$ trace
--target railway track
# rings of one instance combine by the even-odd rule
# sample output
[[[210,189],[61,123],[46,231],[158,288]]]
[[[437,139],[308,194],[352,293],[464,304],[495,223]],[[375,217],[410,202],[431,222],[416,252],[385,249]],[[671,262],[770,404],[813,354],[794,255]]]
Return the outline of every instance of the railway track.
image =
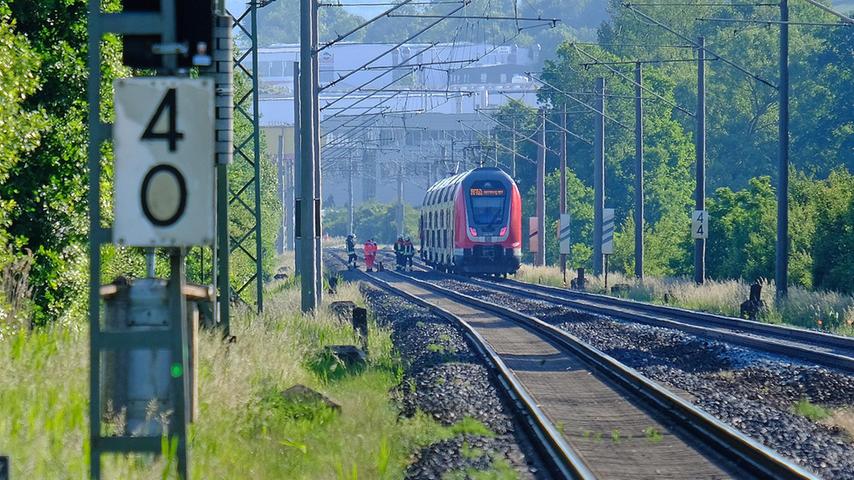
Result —
[[[524,417],[532,438],[537,439],[542,457],[548,460],[557,476],[580,478],[814,478],[810,473],[704,412],[693,405],[577,338],[536,318],[398,273],[386,271],[362,276],[373,284],[413,301],[462,326],[473,343],[492,367],[508,395]]]
[[[496,281],[464,277],[466,281],[482,287],[506,293],[549,302],[579,310],[629,321],[670,328],[727,342],[808,361],[828,367],[854,372],[854,338],[730,317],[640,302],[603,295],[544,286],[508,279]]]
[[[831,368],[854,372],[854,338],[780,325],[771,324],[684,309],[641,302],[598,294],[529,283],[511,279],[488,280],[476,277],[451,274],[442,274],[449,277],[491,290],[528,299],[539,300],[585,312],[638,323],[674,329],[775,354],[783,355]],[[416,267],[422,271],[432,271],[427,265],[420,264]]]

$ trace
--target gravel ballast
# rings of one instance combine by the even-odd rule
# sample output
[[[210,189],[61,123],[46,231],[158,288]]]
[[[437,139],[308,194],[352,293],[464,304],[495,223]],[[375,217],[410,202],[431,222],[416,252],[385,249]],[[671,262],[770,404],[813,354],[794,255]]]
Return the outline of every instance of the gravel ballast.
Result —
[[[803,400],[832,409],[854,406],[854,377],[828,368],[799,363],[795,360],[696,336],[675,330],[612,319],[537,300],[490,290],[432,273],[417,273],[418,278],[534,316],[559,327],[684,396],[713,415],[824,478],[854,480],[854,443],[849,433],[840,427],[810,420],[794,412],[794,404]]]
[[[407,479],[440,479],[454,474],[468,479],[470,472],[488,470],[500,464],[509,466],[519,478],[528,479],[548,478],[513,418],[512,412],[504,403],[480,357],[474,352],[458,329],[427,309],[363,283],[361,289],[371,311],[377,322],[392,329],[392,340],[405,362],[404,379],[398,390],[403,415],[413,415],[417,411],[422,411],[444,425],[456,425],[467,417],[477,420],[489,429],[490,433],[461,432],[452,438],[424,447],[416,456],[407,471]]]

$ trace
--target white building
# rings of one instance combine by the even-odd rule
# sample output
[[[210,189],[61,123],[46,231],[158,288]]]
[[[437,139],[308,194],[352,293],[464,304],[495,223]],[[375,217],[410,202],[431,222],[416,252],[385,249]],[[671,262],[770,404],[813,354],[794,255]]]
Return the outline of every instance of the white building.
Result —
[[[495,124],[485,112],[516,98],[531,106],[536,105],[536,90],[527,73],[539,69],[540,58],[538,48],[461,43],[396,45],[390,44],[341,42],[320,51],[320,99],[323,152],[323,195],[327,205],[345,206],[349,196],[348,179],[352,173],[354,205],[373,200],[389,203],[396,202],[401,194],[406,203],[419,206],[428,185],[452,172],[480,163],[494,165],[495,153],[488,147]],[[261,85],[261,122],[269,137],[292,135],[294,116],[293,86],[294,82],[294,63],[299,59],[299,44],[259,48],[259,77]],[[271,148],[271,153],[293,160],[292,143],[285,141],[278,150]]]

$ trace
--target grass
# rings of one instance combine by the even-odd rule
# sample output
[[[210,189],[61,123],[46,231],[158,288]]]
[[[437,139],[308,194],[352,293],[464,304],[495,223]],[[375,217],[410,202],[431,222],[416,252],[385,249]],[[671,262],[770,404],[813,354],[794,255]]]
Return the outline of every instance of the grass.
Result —
[[[299,290],[276,284],[266,298],[265,313],[259,316],[238,309],[231,323],[238,342],[224,346],[217,332],[201,332],[199,352],[199,419],[190,428],[191,478],[318,479],[370,479],[401,478],[414,453],[421,447],[463,432],[483,434],[489,430],[469,419],[445,428],[424,414],[402,419],[388,394],[402,379],[401,364],[394,351],[389,331],[370,325],[369,348],[371,355],[366,368],[337,375],[321,375],[312,361],[325,344],[358,343],[349,325],[338,321],[325,305],[314,317],[299,314]],[[79,320],[32,331],[8,329],[0,335],[0,443],[0,454],[10,456],[13,478],[79,479],[88,477],[88,334],[85,322]],[[154,459],[144,457],[104,456],[104,478],[141,479],[172,478],[169,456]],[[296,403],[282,399],[280,392],[298,383],[320,391],[342,407],[340,413],[320,405]],[[356,286],[340,285],[337,294],[326,299],[362,301]]]
[[[811,403],[808,399],[801,399],[793,405],[792,410],[795,414],[805,417],[810,420],[816,422],[827,419],[832,415],[831,411],[819,405]]]
[[[749,284],[739,280],[708,281],[701,285],[695,284],[691,279],[647,277],[642,281],[619,273],[609,273],[609,287],[618,284],[629,284],[628,292],[621,296],[640,301],[671,305],[693,310],[739,317],[741,303],[747,299],[749,294]],[[767,303],[768,311],[759,319],[771,323],[783,323],[800,327],[822,330],[842,335],[854,336],[854,296],[824,291],[813,291],[799,287],[790,287],[788,298],[777,300],[774,295],[775,287],[773,282],[763,282],[763,300]],[[525,263],[516,275],[516,279],[533,283],[563,287],[563,278],[557,266],[535,267]],[[587,276],[587,291],[605,293],[604,277]],[[568,278],[574,278],[574,274],[568,274]],[[664,302],[666,293],[669,301]]]

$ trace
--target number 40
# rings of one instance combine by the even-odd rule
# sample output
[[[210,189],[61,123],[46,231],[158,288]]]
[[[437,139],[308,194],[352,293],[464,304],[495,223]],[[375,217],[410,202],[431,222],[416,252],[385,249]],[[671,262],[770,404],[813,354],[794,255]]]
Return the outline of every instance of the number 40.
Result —
[[[177,141],[184,139],[184,134],[177,131],[177,97],[175,88],[169,88],[143,133],[141,140],[167,140],[169,143],[169,151],[173,152],[177,150]],[[168,111],[168,124],[166,132],[155,132],[154,129],[160,118],[167,109]]]

